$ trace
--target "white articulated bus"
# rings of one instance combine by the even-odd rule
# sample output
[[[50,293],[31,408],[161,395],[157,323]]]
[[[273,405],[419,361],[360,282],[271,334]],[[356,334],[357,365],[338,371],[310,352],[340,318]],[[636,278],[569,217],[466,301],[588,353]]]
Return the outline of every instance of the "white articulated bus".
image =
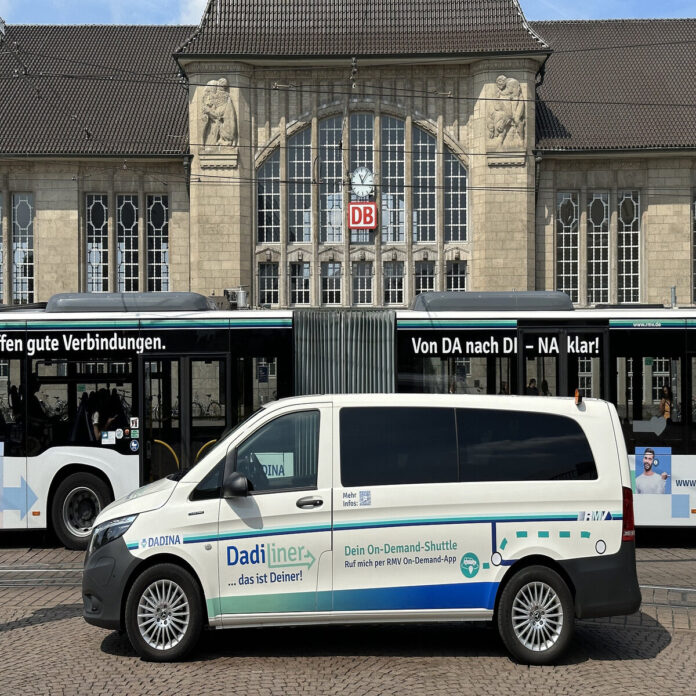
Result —
[[[584,396],[604,399],[615,404],[630,458],[638,526],[696,526],[696,310],[640,307],[575,310],[563,293],[430,293],[418,296],[413,310],[214,310],[202,296],[189,293],[129,294],[71,294],[54,297],[46,306],[6,308],[0,316],[0,529],[54,529],[65,546],[85,548],[96,514],[110,501],[143,484],[194,465],[223,432],[272,399],[302,394],[364,392],[573,395],[578,388]]]

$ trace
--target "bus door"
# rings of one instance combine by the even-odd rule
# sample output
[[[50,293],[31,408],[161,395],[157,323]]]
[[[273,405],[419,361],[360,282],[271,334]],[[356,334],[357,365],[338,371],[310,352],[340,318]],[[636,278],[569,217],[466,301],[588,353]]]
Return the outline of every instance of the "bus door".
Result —
[[[143,460],[143,483],[153,481],[175,472],[182,467],[183,453],[181,393],[181,358],[153,358],[149,357],[142,362],[141,374],[144,381],[142,407],[142,430],[140,442],[144,445]],[[131,423],[132,430],[138,430],[139,423]],[[136,433],[131,432],[131,438],[137,442]]]
[[[604,367],[608,358],[607,328],[525,328],[519,330],[518,343],[518,393],[523,394],[555,396],[572,396],[578,388],[584,397],[605,398],[608,393],[608,374]]]
[[[155,480],[186,467],[194,465],[217,440],[228,425],[228,411],[229,395],[227,391],[228,357],[207,355],[172,358],[143,359],[144,396],[143,406],[144,482]]]
[[[189,387],[187,400],[190,405],[189,420],[190,424],[188,461],[192,464],[196,464],[219,438],[222,433],[229,424],[229,400],[227,376],[229,372],[228,357],[218,356],[186,357]]]

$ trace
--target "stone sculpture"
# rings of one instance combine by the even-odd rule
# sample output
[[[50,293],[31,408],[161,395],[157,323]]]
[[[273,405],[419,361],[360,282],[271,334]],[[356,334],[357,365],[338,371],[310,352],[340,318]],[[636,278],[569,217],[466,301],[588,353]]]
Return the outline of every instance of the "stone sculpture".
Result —
[[[525,117],[526,109],[521,86],[518,80],[501,75],[496,79],[495,98],[489,102],[488,119],[488,128],[489,138],[497,149],[505,145],[514,145],[523,146],[525,141]]]
[[[210,80],[204,89],[202,101],[203,137],[204,147],[221,146],[237,146],[238,136],[237,116],[231,99],[229,83],[224,77],[218,80]]]

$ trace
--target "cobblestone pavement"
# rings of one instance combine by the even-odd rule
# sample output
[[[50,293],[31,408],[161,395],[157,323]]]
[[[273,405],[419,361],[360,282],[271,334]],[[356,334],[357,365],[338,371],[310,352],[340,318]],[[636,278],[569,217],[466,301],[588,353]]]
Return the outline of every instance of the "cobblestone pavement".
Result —
[[[692,696],[696,691],[696,548],[638,548],[638,569],[643,595],[642,610],[629,617],[577,622],[575,638],[564,660],[555,667],[530,667],[515,664],[507,656],[493,628],[484,624],[366,627],[318,627],[247,629],[206,633],[189,661],[174,665],[149,664],[137,659],[124,636],[87,625],[82,619],[79,581],[83,554],[52,548],[0,548],[0,695],[217,694],[489,694],[517,696],[528,694],[663,694]]]

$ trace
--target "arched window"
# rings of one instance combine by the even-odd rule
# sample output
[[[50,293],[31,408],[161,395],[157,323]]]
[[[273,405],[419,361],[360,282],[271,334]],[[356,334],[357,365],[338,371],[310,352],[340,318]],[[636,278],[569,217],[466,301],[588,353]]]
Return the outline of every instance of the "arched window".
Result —
[[[288,245],[317,244],[320,249],[336,250],[340,258],[331,253],[332,303],[363,304],[388,297],[390,304],[405,303],[410,295],[424,287],[444,286],[444,259],[436,266],[428,259],[434,243],[461,243],[467,241],[467,170],[457,155],[445,146],[442,152],[438,151],[436,136],[427,129],[392,115],[357,111],[346,116],[336,115],[318,119],[315,134],[309,126],[287,137],[287,156],[281,158],[279,148],[263,161],[257,172],[257,242],[259,246],[281,242]],[[312,286],[311,278],[321,279],[330,261],[317,257],[316,246],[310,268],[306,251],[288,259],[288,269],[279,268],[281,292],[286,292],[286,304],[309,303],[309,292],[293,293],[292,274],[297,275],[300,261],[305,285],[317,288],[312,293],[315,303],[321,303],[321,281]],[[361,251],[359,261],[341,258],[344,251],[335,246],[344,244],[347,234],[350,245],[374,245],[377,233],[383,250],[386,245],[424,245],[424,261],[419,259],[413,268],[404,269],[403,259],[393,249],[388,258],[379,256],[370,262]],[[347,201],[373,199],[378,207],[378,227],[374,230],[347,229]],[[351,278],[356,268],[361,270],[362,285],[373,284],[365,268],[374,267],[381,268],[379,283],[373,290],[339,294],[337,287],[352,289]],[[375,185],[369,196],[355,191],[349,181],[351,173],[363,166],[374,175]],[[428,283],[403,282],[408,275],[417,276]],[[318,150],[312,151],[312,142],[318,143]]]

